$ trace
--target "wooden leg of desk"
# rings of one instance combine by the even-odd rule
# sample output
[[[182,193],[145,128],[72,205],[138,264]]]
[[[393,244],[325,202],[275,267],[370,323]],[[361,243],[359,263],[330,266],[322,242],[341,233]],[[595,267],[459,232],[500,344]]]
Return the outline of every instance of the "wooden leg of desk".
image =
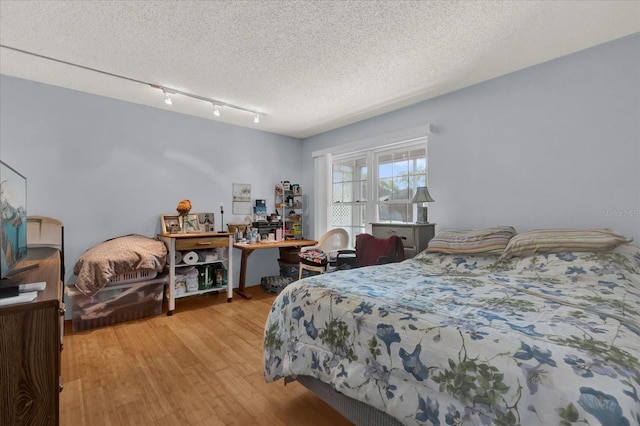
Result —
[[[247,263],[249,255],[254,251],[252,250],[246,250],[242,249],[240,272],[239,283],[239,287],[234,290],[238,295],[246,299],[251,299],[252,297],[251,295],[245,292],[246,278],[246,273]]]

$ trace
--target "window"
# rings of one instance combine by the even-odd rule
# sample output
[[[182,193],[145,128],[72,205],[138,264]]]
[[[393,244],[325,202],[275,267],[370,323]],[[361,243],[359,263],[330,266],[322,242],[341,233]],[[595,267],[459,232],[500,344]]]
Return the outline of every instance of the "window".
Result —
[[[349,233],[349,240],[353,242],[356,235],[364,232],[364,225],[366,221],[367,187],[368,177],[367,156],[361,156],[350,158],[341,157],[332,161],[332,183],[331,187],[332,221],[331,228],[344,228]]]
[[[427,161],[426,152],[426,139],[422,139],[418,142],[396,145],[392,147],[335,156],[331,159],[331,213],[329,229],[339,227],[348,230],[350,241],[355,242],[355,236],[366,231],[368,224],[372,222],[414,222],[415,208],[411,201],[418,186],[426,186]]]
[[[422,147],[374,154],[377,173],[377,192],[376,196],[377,204],[377,216],[373,221],[411,222],[415,221],[412,200],[413,196],[418,186],[426,186],[426,148]]]

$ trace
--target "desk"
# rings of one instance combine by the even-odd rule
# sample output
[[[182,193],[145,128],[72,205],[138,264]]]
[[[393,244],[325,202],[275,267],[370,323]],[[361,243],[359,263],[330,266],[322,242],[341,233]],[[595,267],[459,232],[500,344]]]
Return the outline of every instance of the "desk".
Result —
[[[179,298],[205,294],[227,292],[227,302],[232,302],[232,268],[233,270],[231,247],[233,239],[231,233],[205,232],[199,233],[158,234],[158,239],[166,245],[168,253],[169,279],[168,304],[168,316],[172,315],[175,309],[175,301]],[[227,274],[227,282],[215,283],[213,287],[200,287],[196,290],[178,293],[176,289],[176,277],[194,268],[200,268],[205,265],[215,268],[212,271],[220,271],[219,267],[226,268]],[[198,254],[196,261],[188,264],[182,260],[177,262],[176,253],[186,253],[192,251]],[[207,254],[213,254],[215,249],[215,257],[207,261]],[[223,249],[222,253],[217,249]]]
[[[246,299],[250,299],[253,297],[245,292],[247,259],[251,253],[258,249],[265,249],[289,247],[298,247],[314,246],[318,244],[318,242],[314,240],[309,240],[296,239],[291,240],[268,242],[259,242],[250,244],[244,243],[234,243],[232,246],[242,251],[239,283],[239,287],[235,290],[237,294]]]

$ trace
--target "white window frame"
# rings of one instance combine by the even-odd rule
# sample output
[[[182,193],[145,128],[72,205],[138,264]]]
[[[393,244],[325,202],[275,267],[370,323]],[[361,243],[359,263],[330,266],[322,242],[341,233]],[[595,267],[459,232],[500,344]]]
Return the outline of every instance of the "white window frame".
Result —
[[[420,149],[424,149],[425,160],[428,164],[427,138],[421,138],[419,140],[396,145],[390,148],[387,147],[370,151],[369,154],[371,158],[371,167],[370,178],[374,180],[370,186],[371,197],[369,198],[372,212],[367,211],[367,224],[382,222],[378,215],[380,206],[385,205],[396,205],[400,204],[412,209],[412,218],[416,219],[416,206],[412,204],[412,200],[415,190],[409,194],[407,199],[386,201],[379,201],[380,196],[377,192],[379,185],[379,157],[383,155],[392,154]],[[427,185],[428,175],[428,167],[425,167],[424,184]],[[389,220],[384,223],[407,223],[402,221],[395,221]],[[399,176],[394,174],[394,178]]]
[[[436,132],[435,126],[431,124],[422,125],[342,145],[312,152],[315,170],[314,175],[315,182],[314,189],[314,236],[320,236],[331,228],[332,218],[332,196],[331,192],[332,184],[332,168],[333,158],[347,154],[355,154],[359,152],[381,151],[424,143],[426,148],[428,143],[428,135]],[[365,226],[367,232],[371,232],[371,223],[375,221],[376,209],[368,209]],[[429,167],[428,150],[427,152],[427,176]],[[372,161],[368,166],[369,170],[374,170]],[[371,200],[373,195],[369,194],[366,199]],[[369,192],[373,191],[372,185],[369,185]],[[352,240],[351,245],[355,244]]]
[[[364,206],[366,215],[364,219],[366,230],[366,225],[369,221],[369,217],[368,212],[370,208],[371,194],[372,193],[370,184],[371,176],[371,167],[372,161],[370,152],[360,151],[355,153],[351,153],[333,156],[330,163],[331,174],[330,181],[330,188],[327,192],[328,218],[326,225],[327,229],[331,229],[337,227],[342,227],[346,229],[350,237],[350,241],[353,241],[355,235],[361,233],[362,228],[356,224],[356,219],[355,214],[360,208]],[[363,196],[356,200],[349,202],[341,202],[340,204],[354,207],[352,214],[355,216],[351,218],[353,226],[347,227],[341,226],[333,221],[333,206],[338,203],[333,202],[333,190],[335,182],[333,180],[333,167],[335,163],[342,163],[351,160],[357,160],[364,159],[367,172],[367,178],[366,193],[362,194]],[[354,176],[354,183],[356,181]]]

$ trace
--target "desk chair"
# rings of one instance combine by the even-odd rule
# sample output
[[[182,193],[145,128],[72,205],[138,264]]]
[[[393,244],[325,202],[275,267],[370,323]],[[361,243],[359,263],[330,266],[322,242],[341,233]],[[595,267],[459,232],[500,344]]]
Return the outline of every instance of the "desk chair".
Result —
[[[306,247],[301,248],[301,253],[313,250],[320,251],[324,254],[324,258],[316,262],[305,261],[302,256],[299,265],[299,279],[301,279],[303,274],[303,270],[312,271],[322,273],[328,271],[333,259],[335,259],[336,252],[349,246],[348,245],[349,237],[347,231],[341,228],[336,228],[327,232],[320,237],[316,246]]]
[[[404,260],[404,248],[402,238],[396,235],[391,236],[388,238],[377,238],[367,233],[363,233],[356,236],[355,250],[341,250],[338,256],[338,269],[342,268],[347,269],[389,263],[399,262]],[[343,255],[346,259],[343,263]]]

